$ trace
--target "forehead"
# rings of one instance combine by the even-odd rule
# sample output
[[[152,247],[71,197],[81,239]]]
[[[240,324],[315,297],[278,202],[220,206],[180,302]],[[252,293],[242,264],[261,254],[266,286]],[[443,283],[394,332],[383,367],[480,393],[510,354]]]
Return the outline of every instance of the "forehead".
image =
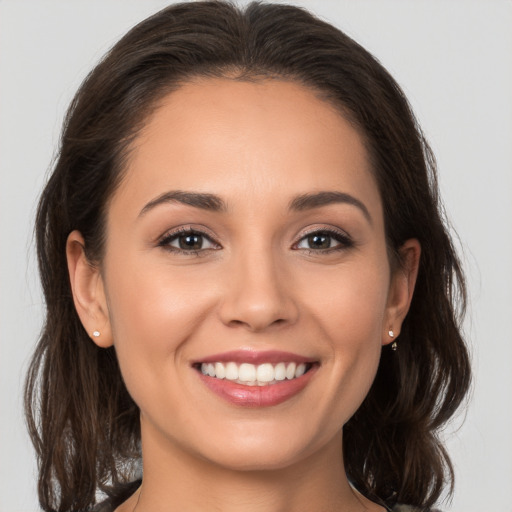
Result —
[[[235,199],[245,192],[286,197],[318,190],[333,189],[358,195],[366,195],[370,202],[379,204],[380,200],[370,168],[369,160],[362,138],[354,127],[329,103],[320,99],[312,90],[293,82],[270,80],[255,82],[243,82],[227,79],[204,79],[188,83],[165,97],[148,120],[133,144],[124,180],[115,196],[134,202],[144,202],[167,190],[190,190],[213,193]]]

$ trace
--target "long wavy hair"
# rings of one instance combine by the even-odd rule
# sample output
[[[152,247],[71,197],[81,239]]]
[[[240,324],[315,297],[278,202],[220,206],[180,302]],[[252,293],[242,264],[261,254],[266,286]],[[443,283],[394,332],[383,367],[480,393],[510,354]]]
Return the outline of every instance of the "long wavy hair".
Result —
[[[447,228],[439,198],[434,157],[398,84],[374,57],[344,33],[302,9],[293,6],[253,3],[242,9],[228,3],[215,1],[175,4],[157,13],[130,30],[107,54],[84,81],[71,104],[65,120],[58,159],[40,199],[36,222],[38,262],[46,304],[46,319],[27,377],[25,396],[29,430],[38,455],[39,474],[38,489],[40,504],[45,511],[89,511],[101,492],[122,501],[133,488],[133,465],[140,456],[139,411],[123,384],[114,348],[100,349],[88,338],[73,305],[65,253],[67,234],[76,229],[82,233],[90,262],[101,262],[104,243],[106,209],[124,173],[129,146],[161,98],[195,77],[225,77],[235,80],[273,79],[290,80],[309,88],[333,105],[357,128],[365,142],[383,203],[387,243],[392,261],[405,239],[418,238],[422,248],[418,279],[410,310],[403,324],[397,353],[384,348],[376,379],[364,403],[344,427],[344,462],[349,479],[364,496],[389,506],[401,501],[424,508],[435,503],[444,489],[453,485],[453,466],[437,434],[463,401],[470,382],[469,356],[459,328],[466,303],[463,273]]]

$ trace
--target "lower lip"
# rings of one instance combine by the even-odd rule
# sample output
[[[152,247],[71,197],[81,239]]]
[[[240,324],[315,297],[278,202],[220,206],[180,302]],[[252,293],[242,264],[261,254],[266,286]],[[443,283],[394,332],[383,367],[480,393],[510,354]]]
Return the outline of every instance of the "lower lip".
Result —
[[[233,382],[226,379],[220,379],[208,376],[198,372],[198,374],[204,384],[213,392],[225,400],[235,405],[249,407],[267,407],[277,405],[290,399],[302,391],[309,382],[318,368],[315,364],[310,370],[300,377],[289,380],[284,380],[277,383],[263,386],[248,386]]]

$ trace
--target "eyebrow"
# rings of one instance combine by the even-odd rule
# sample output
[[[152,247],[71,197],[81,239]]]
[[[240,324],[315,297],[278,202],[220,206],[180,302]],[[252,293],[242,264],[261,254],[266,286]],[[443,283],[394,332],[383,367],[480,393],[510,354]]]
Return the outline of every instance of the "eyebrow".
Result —
[[[206,210],[217,212],[226,211],[226,204],[221,198],[213,194],[205,193],[189,192],[179,191],[170,191],[162,194],[145,205],[139,214],[139,218],[158,205],[169,203],[179,203]]]
[[[342,203],[351,205],[357,207],[363,214],[370,224],[374,223],[368,209],[363,202],[351,195],[346,193],[335,191],[320,191],[322,192],[303,194],[296,197],[290,202],[290,210],[300,211],[312,209],[332,204],[337,204]]]
[[[178,190],[164,193],[149,202],[144,206],[139,214],[139,218],[149,211],[162,204],[173,203],[179,203],[209,211],[218,212],[223,212],[227,210],[227,205],[220,197],[214,194],[194,192],[187,192]],[[372,224],[372,218],[367,208],[363,202],[349,194],[336,191],[323,191],[319,192],[303,194],[299,195],[292,199],[289,205],[289,210],[301,211],[318,208],[324,206],[342,203],[351,205],[357,207],[363,214],[370,224]]]

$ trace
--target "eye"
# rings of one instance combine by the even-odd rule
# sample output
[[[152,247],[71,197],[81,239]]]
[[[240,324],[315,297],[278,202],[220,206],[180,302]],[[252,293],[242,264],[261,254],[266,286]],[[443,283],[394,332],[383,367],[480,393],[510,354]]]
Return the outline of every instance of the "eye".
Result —
[[[195,253],[201,251],[219,248],[218,244],[214,243],[209,236],[198,231],[188,230],[189,229],[167,234],[159,243],[158,245],[172,251],[184,253]]]
[[[351,247],[353,244],[352,240],[345,234],[339,232],[327,230],[322,230],[309,233],[301,239],[299,241],[295,246],[295,248],[300,249],[319,251],[339,250]]]

